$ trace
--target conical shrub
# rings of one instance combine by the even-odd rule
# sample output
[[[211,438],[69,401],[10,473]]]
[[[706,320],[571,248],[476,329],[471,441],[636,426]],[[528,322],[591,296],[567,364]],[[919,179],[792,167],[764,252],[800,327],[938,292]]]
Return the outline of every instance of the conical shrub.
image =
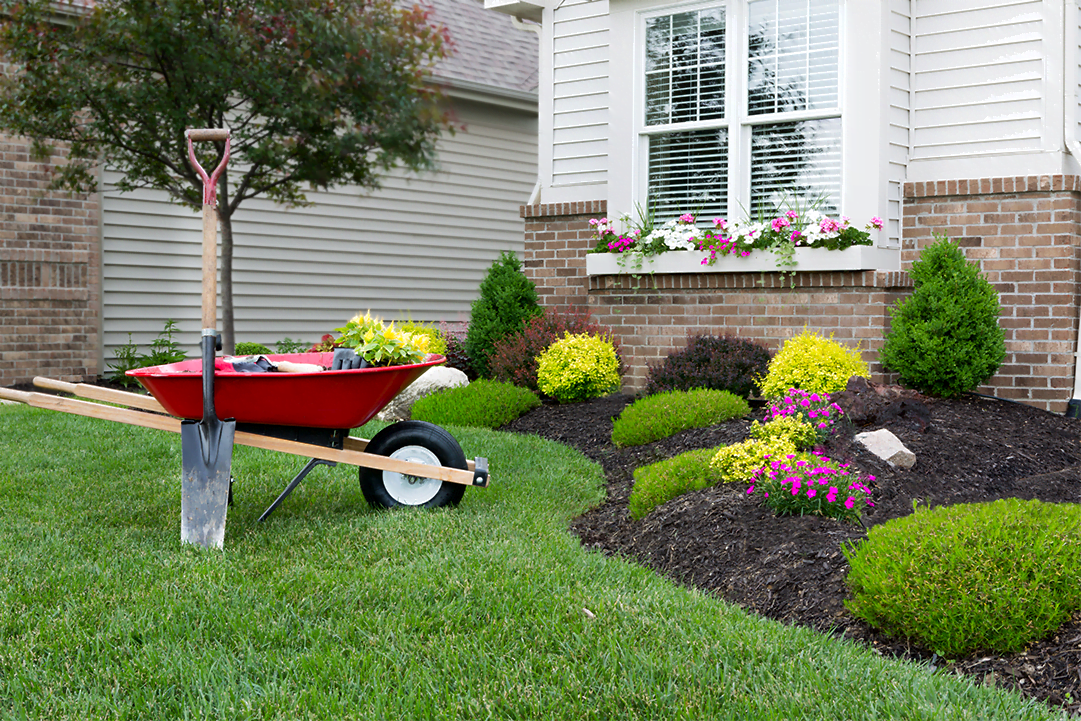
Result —
[[[495,343],[507,335],[521,329],[527,320],[542,313],[534,284],[523,273],[520,261],[513,253],[505,250],[490,268],[480,287],[480,297],[472,304],[470,322],[465,342],[465,349],[476,372],[480,377],[490,378],[488,361]]]
[[[911,270],[915,288],[911,297],[898,301],[891,309],[891,329],[879,358],[885,368],[899,373],[902,383],[934,396],[953,397],[976,388],[995,373],[1005,357],[1004,333],[998,323],[1000,308],[998,294],[990,283],[980,275],[977,265],[966,261],[962,250],[943,236],[923,251]]]

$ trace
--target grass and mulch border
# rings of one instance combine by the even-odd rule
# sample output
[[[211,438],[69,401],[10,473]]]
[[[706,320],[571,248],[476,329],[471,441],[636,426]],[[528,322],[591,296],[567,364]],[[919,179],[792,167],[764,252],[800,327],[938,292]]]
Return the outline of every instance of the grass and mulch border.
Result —
[[[884,659],[854,644],[757,617],[704,593],[681,587],[636,564],[586,551],[566,529],[571,519],[602,500],[602,469],[572,449],[539,438],[453,427],[468,456],[487,455],[492,463],[493,483],[489,489],[469,491],[457,510],[385,512],[366,509],[353,467],[318,468],[266,524],[255,519],[300,462],[291,456],[238,446],[234,461],[237,489],[223,553],[179,545],[179,439],[169,434],[20,407],[1,406],[0,416],[0,643],[0,716],[50,719],[115,717],[346,718],[970,718],[1039,719],[1055,717],[1042,703],[933,672],[927,666]]]

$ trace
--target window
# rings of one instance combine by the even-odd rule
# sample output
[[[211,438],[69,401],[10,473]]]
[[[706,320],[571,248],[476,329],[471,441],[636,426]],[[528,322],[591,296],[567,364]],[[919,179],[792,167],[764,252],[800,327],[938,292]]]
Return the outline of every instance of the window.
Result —
[[[820,198],[822,212],[837,213],[840,200],[841,134],[839,90],[839,0],[753,0],[645,18],[644,73],[641,133],[647,145],[647,204],[660,219],[691,210],[701,217],[727,216],[730,208],[748,208],[752,214],[767,212],[795,194],[804,203]],[[742,41],[736,48],[726,41],[739,29]],[[736,73],[726,73],[726,61],[741,69]]]

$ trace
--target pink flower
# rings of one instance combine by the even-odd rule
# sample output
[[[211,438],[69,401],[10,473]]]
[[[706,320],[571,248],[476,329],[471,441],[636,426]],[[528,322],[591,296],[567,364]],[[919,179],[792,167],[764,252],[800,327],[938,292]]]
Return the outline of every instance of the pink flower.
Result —
[[[787,219],[778,217],[774,219],[771,223],[772,230],[780,232],[784,228],[789,227],[790,223]]]
[[[825,234],[837,233],[840,229],[839,224],[835,221],[825,217],[820,223],[820,231]]]
[[[798,213],[794,211],[790,210],[785,213],[786,217],[790,219],[794,219],[798,217]]]
[[[816,495],[816,491],[813,487],[809,487],[807,492],[807,496],[808,498],[812,498]]]
[[[768,491],[764,493],[764,498],[768,498],[769,497],[769,493]]]
[[[689,214],[684,214],[679,217],[679,221],[685,223],[693,223],[695,220],[694,216],[688,213]]]
[[[816,426],[820,429],[824,429],[828,427],[828,424],[825,422],[821,422]]]
[[[726,219],[719,217],[713,219],[713,223],[715,227],[721,230],[725,230],[727,226],[727,222]]]
[[[883,227],[883,220],[877,216],[873,216],[870,221],[870,225],[877,230],[881,230]]]
[[[755,486],[753,485],[749,487],[749,488],[747,491],[748,494],[752,494],[754,490]]]
[[[799,231],[793,231],[790,237],[790,241],[794,243],[798,242],[801,239],[802,235]]]
[[[854,498],[850,496],[846,499],[845,504],[844,503],[846,509],[850,509],[853,507],[854,503]]]

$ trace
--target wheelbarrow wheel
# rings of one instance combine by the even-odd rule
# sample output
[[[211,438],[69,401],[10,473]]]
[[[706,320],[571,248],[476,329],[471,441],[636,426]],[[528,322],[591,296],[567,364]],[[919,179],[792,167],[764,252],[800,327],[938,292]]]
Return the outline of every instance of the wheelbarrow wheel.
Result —
[[[399,422],[380,431],[368,444],[365,452],[397,459],[467,470],[466,458],[458,442],[443,428],[427,422],[410,420]],[[409,506],[431,508],[457,505],[464,494],[465,486],[430,478],[420,478],[394,472],[362,467],[358,471],[363,496],[372,507],[383,508]]]

